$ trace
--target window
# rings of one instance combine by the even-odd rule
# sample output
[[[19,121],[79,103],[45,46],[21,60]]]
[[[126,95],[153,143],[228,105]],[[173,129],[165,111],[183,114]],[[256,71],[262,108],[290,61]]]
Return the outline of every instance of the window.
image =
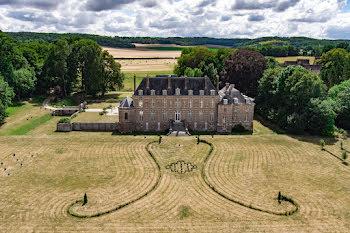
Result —
[[[209,123],[205,122],[205,130],[207,130],[208,126],[208,124]]]
[[[200,90],[200,95],[203,96],[204,94],[204,90]]]
[[[167,112],[163,112],[163,121],[167,121]]]
[[[162,90],[162,95],[166,96],[167,94],[167,90]]]
[[[128,113],[125,113],[124,118],[126,120],[128,120]]]
[[[192,108],[193,106],[192,99],[190,99],[189,102],[189,108]]]
[[[188,95],[193,95],[193,90],[188,90]]]
[[[215,102],[214,104],[214,99],[212,99],[211,102],[211,107],[214,108]]]
[[[215,96],[215,90],[210,90],[210,94],[213,96]]]
[[[152,99],[151,104],[152,108],[154,108],[155,104],[154,99]]]
[[[248,122],[248,114],[246,114],[245,117],[245,122]]]
[[[188,119],[187,119],[190,123],[192,120],[192,112],[188,112]]]
[[[154,122],[155,120],[155,113],[153,112],[151,112],[151,121]]]
[[[224,107],[224,113],[228,112],[227,111],[226,107],[225,109]]]
[[[158,122],[157,130],[160,131],[160,122]]]
[[[223,123],[226,124],[226,116],[223,116]]]
[[[155,94],[155,90],[151,90],[151,95],[154,96]]]
[[[197,122],[194,122],[194,129],[197,129]]]
[[[213,122],[214,120],[214,113],[210,113],[210,121]]]
[[[143,121],[143,111],[140,111],[139,114],[139,120],[142,121]]]
[[[203,112],[199,112],[199,118],[200,122],[203,122]]]
[[[246,106],[246,107],[245,111],[248,112],[249,112],[249,106]]]
[[[143,101],[141,99],[139,102],[139,107],[142,108],[143,106]]]
[[[180,95],[180,89],[178,88],[177,87],[175,91],[176,93],[174,94],[179,95]]]
[[[167,104],[167,103],[166,99],[163,99],[163,108],[166,108]]]
[[[150,123],[146,122],[146,129],[148,132],[149,128],[149,124]]]
[[[238,117],[237,114],[234,114],[233,117],[233,121],[236,122],[238,121]]]
[[[178,98],[177,100],[176,98],[176,103],[175,101],[176,108],[180,108],[181,107],[181,103]]]
[[[224,105],[227,105],[228,103],[228,99],[224,99],[223,101]]]
[[[203,107],[204,104],[202,98],[200,101],[200,108],[204,108]]]
[[[139,90],[138,93],[141,97],[143,94],[143,90]]]
[[[238,104],[238,98],[234,98],[234,103],[237,104]]]

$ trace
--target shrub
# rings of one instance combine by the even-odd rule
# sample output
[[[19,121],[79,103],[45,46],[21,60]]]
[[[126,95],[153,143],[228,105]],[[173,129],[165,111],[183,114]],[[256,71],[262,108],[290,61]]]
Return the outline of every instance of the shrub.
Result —
[[[83,207],[86,203],[87,205],[88,200],[87,199],[87,194],[85,192],[83,202]]]
[[[322,138],[320,141],[320,143],[321,149],[324,150],[325,142]]]
[[[67,124],[71,123],[71,120],[68,118],[62,118],[57,122],[60,123],[69,123]]]
[[[237,125],[236,125],[232,128],[232,132],[235,132],[242,133],[247,131],[244,127],[243,125],[239,124]]]
[[[346,160],[348,157],[347,152],[344,150],[343,149],[342,156],[343,160]]]

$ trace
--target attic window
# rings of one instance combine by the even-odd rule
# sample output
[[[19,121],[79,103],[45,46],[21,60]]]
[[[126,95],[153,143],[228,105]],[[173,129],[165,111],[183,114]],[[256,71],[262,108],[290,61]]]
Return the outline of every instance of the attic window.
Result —
[[[180,95],[180,89],[178,88],[176,88],[176,95]]]
[[[204,94],[204,90],[200,90],[200,95],[203,96]]]
[[[167,95],[167,90],[162,90],[162,95],[165,96]]]
[[[142,96],[143,94],[143,90],[139,90],[138,93],[138,95]]]
[[[213,96],[215,96],[215,90],[210,90],[210,94]]]
[[[188,95],[193,95],[193,90],[188,90]]]
[[[238,98],[234,98],[234,103],[237,104],[238,104]]]
[[[151,90],[151,95],[154,96],[155,94],[155,90]]]
[[[224,99],[223,101],[224,105],[227,105],[228,103],[228,99]]]

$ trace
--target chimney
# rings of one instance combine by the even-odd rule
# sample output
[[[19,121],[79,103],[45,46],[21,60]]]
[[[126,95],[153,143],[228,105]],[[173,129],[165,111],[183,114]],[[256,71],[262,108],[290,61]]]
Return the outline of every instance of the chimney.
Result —
[[[206,90],[207,88],[207,80],[208,76],[206,74],[204,77],[205,87]]]
[[[134,73],[134,93],[136,90],[136,75]]]
[[[169,75],[168,78],[168,89],[171,89],[171,75]]]
[[[184,84],[186,90],[187,88],[187,76],[185,76],[184,78],[185,86]]]
[[[150,88],[150,84],[149,86],[150,82],[149,78],[150,80],[149,75],[147,75],[146,80],[146,88]]]
[[[216,88],[218,92],[219,90],[219,75],[216,75]]]

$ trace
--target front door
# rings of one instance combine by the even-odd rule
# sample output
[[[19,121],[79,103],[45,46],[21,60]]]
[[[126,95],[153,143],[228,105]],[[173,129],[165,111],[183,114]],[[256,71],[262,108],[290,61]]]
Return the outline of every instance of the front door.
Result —
[[[177,111],[176,113],[175,111],[175,122],[180,122],[181,120],[181,113]]]

